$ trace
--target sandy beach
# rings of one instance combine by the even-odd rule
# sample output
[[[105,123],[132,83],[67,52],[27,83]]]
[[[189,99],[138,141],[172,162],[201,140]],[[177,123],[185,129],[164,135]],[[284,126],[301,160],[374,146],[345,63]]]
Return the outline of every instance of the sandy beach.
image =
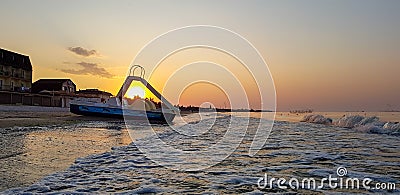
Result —
[[[59,125],[63,125],[72,124],[81,121],[88,121],[93,119],[89,117],[83,117],[70,113],[68,108],[50,107],[28,106],[1,105],[0,105],[0,128],[8,128],[16,126],[20,127],[35,126]]]

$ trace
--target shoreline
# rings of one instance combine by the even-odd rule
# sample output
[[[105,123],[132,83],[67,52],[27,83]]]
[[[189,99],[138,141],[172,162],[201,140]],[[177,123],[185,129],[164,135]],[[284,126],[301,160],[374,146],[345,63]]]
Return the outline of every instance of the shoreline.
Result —
[[[0,128],[24,127],[43,126],[61,125],[62,126],[75,124],[86,121],[94,121],[92,120],[101,121],[112,121],[117,119],[109,119],[77,115],[69,112],[69,108],[50,107],[30,106],[3,105],[0,105]]]
[[[257,189],[257,180],[267,172],[275,177],[312,178],[328,175],[335,171],[336,167],[343,164],[353,173],[369,176],[373,175],[374,181],[381,182],[392,182],[397,183],[398,176],[397,161],[398,157],[399,137],[392,137],[384,135],[371,136],[361,132],[349,131],[343,128],[332,128],[328,126],[310,125],[303,123],[281,123],[276,126],[277,130],[272,132],[269,143],[258,152],[258,158],[254,158],[248,155],[247,150],[249,146],[244,139],[238,149],[221,162],[203,171],[189,172],[172,170],[158,164],[151,160],[133,144],[120,147],[113,147],[111,152],[91,155],[76,159],[73,166],[53,174],[48,175],[35,184],[25,188],[18,188],[2,191],[6,194],[27,193],[123,193],[127,194],[146,193],[228,193],[237,194],[245,192],[270,193],[276,193],[275,189]],[[198,143],[194,145],[185,145],[188,141],[177,134],[166,133],[160,135],[176,146],[184,146],[188,148],[201,149],[205,143]],[[361,193],[366,191],[341,189],[335,190],[323,189],[321,192]],[[221,120],[214,130],[224,135],[224,128],[218,128],[226,123]],[[307,190],[299,189],[296,193],[307,193]],[[216,134],[211,134],[208,139],[214,139]],[[280,191],[284,193],[294,193],[289,188],[289,191]],[[354,144],[349,152],[349,142]],[[366,155],[366,150],[371,153],[375,155]],[[308,144],[304,138],[311,142],[316,144]],[[254,134],[250,134],[248,138],[252,138]],[[386,191],[371,191],[380,193]],[[229,186],[228,190],[222,186]],[[381,165],[376,167],[377,162]]]
[[[66,170],[79,158],[111,151],[113,146],[122,146],[131,144],[131,139],[128,132],[125,128],[123,120],[81,116],[70,113],[68,108],[41,107],[35,106],[10,106],[0,105],[0,172],[2,173],[0,179],[0,191],[16,187],[23,187],[28,186],[40,180],[47,175],[60,171]],[[393,121],[391,122],[399,121],[400,113],[394,112],[319,112],[299,114],[286,112],[276,112],[275,121],[298,122],[306,115],[311,114],[318,114],[335,119],[342,117],[342,114],[368,116],[377,115],[382,120]],[[249,116],[256,117],[259,113],[254,112]],[[181,116],[192,114],[183,112]]]
[[[43,126],[60,125],[64,126],[79,123],[86,121],[114,121],[119,119],[112,119],[77,115],[69,112],[69,108],[50,107],[9,105],[0,105],[0,128],[22,127]],[[340,118],[344,115],[358,115],[366,117],[376,116],[380,118],[381,121],[390,122],[400,122],[400,112],[351,112],[348,111],[344,112],[323,112],[301,113],[279,112],[275,112],[275,120],[277,121],[296,122],[300,122],[304,116],[311,114],[318,114],[335,120]],[[191,114],[194,112],[181,111],[181,115],[183,116]],[[260,114],[260,112],[249,112],[251,116],[256,116]],[[240,112],[229,112],[232,114],[240,114]],[[274,112],[266,112],[266,114],[273,114]],[[123,119],[119,120],[123,122]]]
[[[0,191],[11,188],[28,186],[33,184],[50,174],[65,170],[71,166],[78,158],[85,157],[94,154],[98,154],[110,151],[115,146],[124,146],[131,143],[131,139],[127,130],[122,128],[120,124],[117,123],[111,122],[92,122],[88,124],[83,123],[81,124],[62,127],[39,128],[33,127],[22,128],[13,132],[1,132],[0,137],[1,154],[0,159]],[[93,123],[100,126],[109,126],[107,127],[92,127]]]

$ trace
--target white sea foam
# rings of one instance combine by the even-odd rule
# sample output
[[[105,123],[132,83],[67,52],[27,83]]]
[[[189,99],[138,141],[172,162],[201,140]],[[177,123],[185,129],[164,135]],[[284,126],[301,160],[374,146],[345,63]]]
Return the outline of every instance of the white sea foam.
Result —
[[[383,129],[393,130],[396,131],[400,131],[400,123],[396,122],[396,123],[391,122],[387,122],[383,127]]]
[[[318,114],[310,114],[312,115],[307,115],[300,121],[303,122],[322,124],[331,125],[338,127],[353,129],[359,131],[372,133],[400,135],[400,123],[396,122],[386,122],[380,121],[378,117],[374,116],[369,117],[365,117],[358,115],[352,115],[344,116],[336,120],[330,119]]]
[[[300,121],[302,122],[306,122],[320,124],[330,124],[332,123],[332,119],[324,117],[325,116],[312,114],[310,115],[303,116],[305,117]]]
[[[334,121],[333,124],[334,125],[340,127],[349,128],[353,128],[357,126],[364,118],[364,117],[357,115],[351,115],[349,116],[345,116],[339,119]]]

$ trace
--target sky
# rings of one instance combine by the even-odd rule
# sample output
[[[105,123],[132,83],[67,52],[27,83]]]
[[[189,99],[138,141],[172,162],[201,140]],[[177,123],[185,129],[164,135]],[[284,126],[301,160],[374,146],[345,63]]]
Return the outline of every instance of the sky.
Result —
[[[229,0],[214,1],[208,0],[200,1],[182,0],[160,1],[147,0],[140,1],[126,0],[110,1],[94,0],[72,1],[50,0],[33,1],[29,0],[2,0],[0,8],[0,47],[30,56],[33,66],[33,81],[43,78],[71,78],[79,89],[97,88],[116,94],[123,82],[130,66],[135,57],[144,46],[156,37],[171,30],[191,25],[211,25],[226,28],[239,34],[248,40],[258,51],[267,64],[273,79],[276,92],[277,111],[311,108],[318,111],[367,111],[400,110],[400,11],[400,0],[338,0],[334,1],[320,0],[233,1]],[[148,81],[161,91],[167,81],[166,72],[172,72],[187,64],[199,61],[217,61],[225,66],[233,66],[236,62],[227,55],[205,49],[193,49],[177,53],[160,64],[160,70]],[[234,92],[229,92],[233,99],[228,98],[223,89],[209,83],[198,82],[179,90],[180,97],[172,102],[187,105],[200,105],[204,102],[210,102],[217,107],[224,107],[239,96]],[[201,62],[205,65],[193,65],[193,71],[174,78],[168,86],[177,86],[180,81],[202,74],[217,78],[222,74],[216,69],[201,68],[207,66],[205,62]],[[260,104],[253,81],[236,69],[239,74],[239,81],[244,85],[251,107],[257,108]],[[231,82],[227,80],[224,84],[230,87]],[[166,92],[167,99],[174,94]]]

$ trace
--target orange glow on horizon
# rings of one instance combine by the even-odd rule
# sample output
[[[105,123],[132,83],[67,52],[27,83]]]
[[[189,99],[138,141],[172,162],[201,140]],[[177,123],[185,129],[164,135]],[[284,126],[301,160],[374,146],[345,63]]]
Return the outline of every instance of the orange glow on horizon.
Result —
[[[184,90],[179,98],[179,105],[188,106],[190,105],[195,106],[199,106],[203,104],[208,102],[214,105],[214,107],[219,108],[230,108],[230,102],[227,96],[222,90],[215,86],[207,83],[197,83],[193,85],[192,85]]]

